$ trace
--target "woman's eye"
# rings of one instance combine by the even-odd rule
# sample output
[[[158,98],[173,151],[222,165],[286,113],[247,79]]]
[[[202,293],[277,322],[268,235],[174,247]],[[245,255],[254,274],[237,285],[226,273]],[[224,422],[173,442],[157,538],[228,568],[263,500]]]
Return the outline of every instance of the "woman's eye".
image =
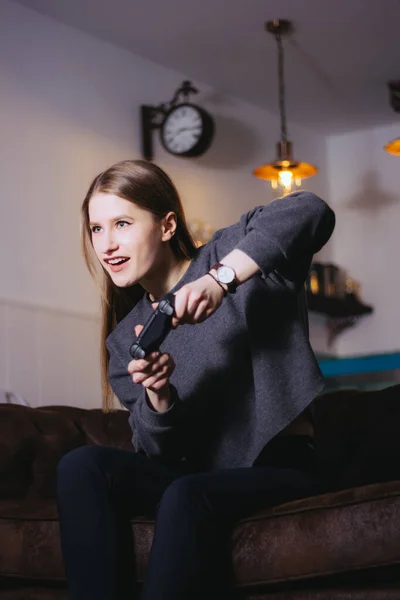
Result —
[[[96,226],[92,226],[91,229],[92,233],[96,233],[100,230],[100,226],[94,225]]]
[[[122,227],[126,225],[130,225],[130,223],[126,221],[122,220],[118,220],[116,224],[118,227]]]

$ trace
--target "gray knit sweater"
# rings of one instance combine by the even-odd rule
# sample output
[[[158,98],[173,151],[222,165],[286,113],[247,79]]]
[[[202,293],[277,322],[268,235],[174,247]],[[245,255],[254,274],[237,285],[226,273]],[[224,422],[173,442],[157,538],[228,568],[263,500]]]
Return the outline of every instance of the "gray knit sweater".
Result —
[[[133,433],[132,441],[136,450],[169,462],[186,460],[196,468],[214,469],[251,466],[264,446],[303,411],[323,389],[324,381],[309,343],[302,308],[305,281],[313,256],[330,239],[335,223],[335,215],[325,202],[312,193],[296,192],[262,207],[258,207],[243,216],[236,224],[218,231],[209,243],[199,248],[187,271],[172,291],[204,275],[212,265],[237,247],[259,264],[260,272],[239,287],[236,292],[225,297],[219,309],[202,324],[180,326],[171,332],[162,345],[162,351],[170,353],[175,360],[176,368],[170,380],[173,399],[171,407],[164,413],[154,411],[148,401],[143,386],[133,383],[127,369],[130,359],[129,348],[135,339],[134,326],[145,322],[153,309],[147,294],[117,326],[106,341],[110,354],[109,382],[120,402],[130,410],[129,420]]]

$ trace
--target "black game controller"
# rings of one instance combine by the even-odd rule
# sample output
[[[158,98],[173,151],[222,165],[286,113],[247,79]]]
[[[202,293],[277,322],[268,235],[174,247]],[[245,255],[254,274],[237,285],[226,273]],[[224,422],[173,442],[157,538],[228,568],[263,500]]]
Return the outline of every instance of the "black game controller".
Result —
[[[152,352],[157,350],[169,332],[171,328],[174,311],[174,294],[166,294],[151,315],[137,339],[130,348],[130,354],[135,359],[142,359]]]

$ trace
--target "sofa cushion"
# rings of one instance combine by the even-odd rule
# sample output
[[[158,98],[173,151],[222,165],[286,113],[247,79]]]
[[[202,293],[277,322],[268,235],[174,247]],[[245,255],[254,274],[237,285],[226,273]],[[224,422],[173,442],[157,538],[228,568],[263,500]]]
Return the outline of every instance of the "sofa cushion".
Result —
[[[233,533],[232,548],[235,577],[239,586],[251,590],[285,581],[305,580],[352,572],[356,582],[361,570],[380,566],[400,564],[400,480],[352,489],[299,500],[268,509],[240,522]],[[0,501],[0,576],[41,581],[66,582],[61,553],[56,505],[54,501],[26,501]],[[132,521],[138,581],[142,581],[154,533],[154,521],[146,518],[139,518]]]
[[[239,586],[245,588],[257,588],[269,584],[342,574],[354,574],[355,582],[360,576],[360,571],[374,567],[383,567],[389,565],[400,565],[400,481],[393,481],[340,491],[295,501],[266,510],[240,522],[233,533],[233,561],[236,579]]]
[[[14,579],[39,580],[51,582],[66,582],[65,572],[62,560],[57,507],[55,501],[51,500],[44,501],[40,500],[25,499],[16,501],[0,501],[0,576]],[[139,517],[132,521],[132,526],[138,578],[142,580],[154,533],[154,520],[144,517]]]
[[[34,501],[30,499],[17,501],[0,501],[0,538],[2,542],[0,546],[0,576],[25,579],[38,579],[60,581],[65,580],[65,574],[63,566],[60,546],[57,508],[54,501]]]

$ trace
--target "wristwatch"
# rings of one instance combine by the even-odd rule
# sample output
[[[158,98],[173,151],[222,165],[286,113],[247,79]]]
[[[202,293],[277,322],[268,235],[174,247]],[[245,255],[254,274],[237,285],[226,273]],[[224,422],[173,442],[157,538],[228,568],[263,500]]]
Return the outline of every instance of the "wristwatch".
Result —
[[[230,293],[234,293],[236,291],[237,285],[236,273],[232,267],[218,263],[212,266],[209,273],[220,285]]]

